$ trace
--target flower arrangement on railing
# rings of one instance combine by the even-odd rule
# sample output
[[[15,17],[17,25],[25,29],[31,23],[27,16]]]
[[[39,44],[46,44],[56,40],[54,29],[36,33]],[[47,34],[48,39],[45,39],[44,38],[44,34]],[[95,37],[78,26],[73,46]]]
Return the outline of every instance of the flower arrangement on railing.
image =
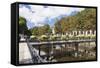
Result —
[[[96,35],[75,35],[77,36],[69,35],[54,35],[46,36],[48,35],[35,36],[34,35],[30,37],[32,41],[37,41],[35,40],[42,41],[62,41],[75,40],[79,40],[92,39],[96,39]]]

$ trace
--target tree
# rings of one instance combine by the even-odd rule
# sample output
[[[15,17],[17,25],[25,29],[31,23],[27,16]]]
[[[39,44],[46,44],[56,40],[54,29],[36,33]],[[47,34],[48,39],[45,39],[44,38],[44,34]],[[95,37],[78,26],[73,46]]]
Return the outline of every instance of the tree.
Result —
[[[25,30],[24,33],[29,36],[33,35],[32,34],[30,30]]]
[[[96,28],[96,9],[90,8],[86,8],[86,9],[82,11],[77,15],[78,19],[79,22],[77,23],[79,27],[81,28],[79,29],[87,30],[91,30],[89,29],[95,30]],[[80,23],[82,25],[79,26]]]
[[[33,29],[32,27],[32,35],[38,35],[39,34],[38,27],[34,27]]]
[[[43,25],[45,26],[35,27],[34,27],[31,29],[32,35],[38,35],[38,36],[42,35],[51,34],[52,31],[51,30],[50,26],[47,24]]]
[[[20,34],[31,35],[31,33],[28,29],[26,23],[26,19],[22,17],[19,17],[19,32]]]
[[[56,26],[54,27],[55,33],[61,34],[62,32],[61,21],[62,20],[59,21],[54,24]]]
[[[47,24],[46,24],[41,28],[44,28],[44,34],[51,34],[52,31],[49,25]]]
[[[56,27],[54,28],[57,34],[58,33],[66,33],[67,31],[80,30],[96,30],[96,9],[92,8],[87,8],[83,10],[84,11],[79,12],[76,14],[72,16],[73,15],[65,17],[57,21],[54,26]]]

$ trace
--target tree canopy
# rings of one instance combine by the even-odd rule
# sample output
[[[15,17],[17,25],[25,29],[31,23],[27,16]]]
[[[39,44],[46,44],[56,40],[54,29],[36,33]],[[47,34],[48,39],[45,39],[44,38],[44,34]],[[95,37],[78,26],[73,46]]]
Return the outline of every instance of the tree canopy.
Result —
[[[56,22],[54,26],[55,26],[55,32],[57,33],[61,32],[59,33],[66,33],[67,31],[78,30],[95,30],[96,28],[96,9],[92,8],[86,8],[86,9],[80,12],[79,12],[75,15],[70,16],[62,18],[62,19]]]
[[[27,27],[26,20],[24,17],[19,17],[19,33],[22,34],[31,35],[31,33],[28,29]]]
[[[32,35],[44,35],[51,34],[52,31],[51,30],[50,26],[47,24],[43,25],[45,26],[35,27],[34,27],[31,29]]]

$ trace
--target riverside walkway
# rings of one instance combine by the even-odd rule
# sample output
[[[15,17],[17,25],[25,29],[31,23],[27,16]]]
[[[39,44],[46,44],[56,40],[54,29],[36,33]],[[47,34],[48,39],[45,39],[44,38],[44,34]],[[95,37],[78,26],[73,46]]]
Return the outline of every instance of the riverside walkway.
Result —
[[[19,61],[20,65],[22,63],[32,63],[32,57],[30,53],[30,51],[28,47],[26,42],[20,42],[19,45]]]
[[[38,50],[37,50],[31,46],[29,46],[29,43],[27,39],[27,42],[20,42],[19,45],[19,62],[20,64],[27,63],[38,63],[47,62],[47,61],[41,58],[38,54]]]

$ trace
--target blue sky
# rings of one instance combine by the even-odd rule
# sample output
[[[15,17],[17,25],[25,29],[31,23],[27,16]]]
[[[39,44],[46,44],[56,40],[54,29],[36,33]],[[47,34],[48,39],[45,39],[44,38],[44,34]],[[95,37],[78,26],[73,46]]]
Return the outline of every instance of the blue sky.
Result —
[[[77,8],[73,7],[75,8],[71,7],[64,7],[50,6],[35,5],[26,5],[20,4],[19,7],[19,16],[20,16],[24,17],[27,21],[27,26],[29,29],[35,26],[42,26],[46,24],[50,24],[48,25],[53,26],[56,21],[61,19],[63,17],[71,15],[71,13],[75,12],[79,12],[85,9],[83,8]]]

